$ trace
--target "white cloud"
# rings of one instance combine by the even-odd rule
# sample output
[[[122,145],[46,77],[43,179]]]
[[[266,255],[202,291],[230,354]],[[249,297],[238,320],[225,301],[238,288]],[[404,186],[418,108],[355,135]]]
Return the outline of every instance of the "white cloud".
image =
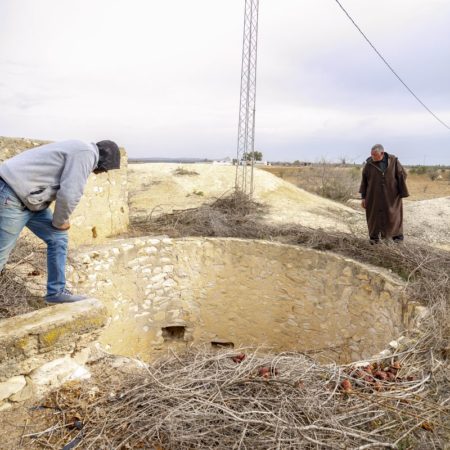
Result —
[[[2,0],[0,6],[0,134],[53,139],[76,137],[84,139],[115,138],[135,156],[185,156],[218,157],[235,154],[244,0],[173,0],[169,1],[143,0]],[[361,143],[379,136],[379,141],[400,136],[429,139],[431,151],[447,162],[442,146],[447,132],[418,105],[382,64],[332,0],[264,0],[260,5],[260,33],[257,114],[257,143],[266,154],[291,160],[299,147],[310,146],[316,155],[329,150],[329,142],[341,139],[356,154]],[[448,60],[450,5],[447,0],[383,0],[367,2],[343,0],[345,6],[382,52],[427,103],[446,120],[450,122],[450,64]],[[355,136],[355,143],[348,142],[348,136]]]

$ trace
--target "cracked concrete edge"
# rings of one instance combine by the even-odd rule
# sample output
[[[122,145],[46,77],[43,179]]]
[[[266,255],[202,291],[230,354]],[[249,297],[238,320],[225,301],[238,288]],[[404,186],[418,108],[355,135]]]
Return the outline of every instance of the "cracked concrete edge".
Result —
[[[107,318],[106,309],[99,300],[93,298],[74,303],[56,305],[19,316],[0,321],[0,381],[4,380],[13,376],[27,373],[42,364],[62,355],[69,354],[81,348],[97,337],[98,331],[105,325]]]

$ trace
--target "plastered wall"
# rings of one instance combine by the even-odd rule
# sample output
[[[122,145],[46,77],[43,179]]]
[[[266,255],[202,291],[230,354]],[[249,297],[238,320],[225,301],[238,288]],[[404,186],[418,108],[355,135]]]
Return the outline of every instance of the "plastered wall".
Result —
[[[73,247],[82,244],[92,244],[104,241],[106,237],[126,231],[129,223],[127,177],[127,156],[125,150],[121,149],[121,169],[102,174],[90,176],[82,198],[71,218],[70,242]],[[48,142],[26,139],[0,137],[0,163],[26,149],[32,148]]]
[[[317,352],[338,361],[358,360],[373,355],[385,347],[387,343],[402,334],[402,283],[385,273],[336,255],[292,246],[260,241],[202,238],[174,239],[150,237],[119,241],[78,256],[70,276],[79,291],[100,298],[108,309],[109,320],[99,340],[110,352],[149,360],[170,346],[180,348],[193,343],[206,343],[212,345],[266,345],[277,351],[290,350]]]

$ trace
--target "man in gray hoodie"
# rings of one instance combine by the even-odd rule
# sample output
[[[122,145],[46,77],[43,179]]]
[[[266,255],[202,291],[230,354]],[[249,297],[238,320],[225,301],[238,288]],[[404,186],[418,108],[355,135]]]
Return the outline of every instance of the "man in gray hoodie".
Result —
[[[89,175],[120,168],[120,152],[117,144],[111,141],[101,141],[96,144],[72,140],[44,145],[25,151],[6,161],[0,165],[0,271],[2,270],[23,228],[26,227],[47,244],[47,264],[48,274],[46,302],[51,304],[74,302],[87,298],[80,295],[75,295],[66,289],[65,268],[67,257],[69,218],[80,200]],[[55,200],[54,213],[47,207]]]

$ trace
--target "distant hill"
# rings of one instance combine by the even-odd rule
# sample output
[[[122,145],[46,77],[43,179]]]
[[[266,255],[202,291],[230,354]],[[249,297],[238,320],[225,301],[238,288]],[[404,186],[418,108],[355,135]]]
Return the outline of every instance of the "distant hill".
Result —
[[[205,158],[171,158],[155,157],[150,158],[128,158],[129,163],[133,164],[144,163],[178,163],[182,164],[191,163],[199,163],[203,162],[207,163],[212,161]]]

